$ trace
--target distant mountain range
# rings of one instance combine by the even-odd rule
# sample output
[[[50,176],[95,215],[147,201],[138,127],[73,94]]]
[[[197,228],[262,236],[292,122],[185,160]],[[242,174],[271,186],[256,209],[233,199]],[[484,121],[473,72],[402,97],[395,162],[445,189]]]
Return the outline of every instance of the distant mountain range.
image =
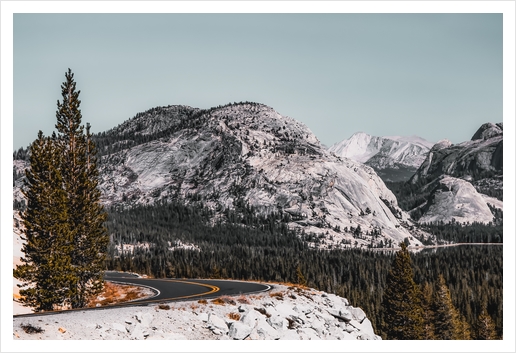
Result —
[[[338,157],[323,148],[313,133],[302,123],[280,114],[270,107],[255,103],[238,103],[202,110],[184,106],[158,107],[142,113],[112,129],[96,136],[97,145],[102,156],[100,166],[100,187],[106,207],[129,207],[152,204],[162,201],[179,201],[189,205],[201,204],[214,212],[213,221],[224,219],[226,210],[249,210],[258,215],[276,215],[292,229],[318,236],[322,247],[341,247],[391,242],[396,245],[407,237],[414,246],[421,243],[410,230],[412,225],[407,214],[399,208],[395,197],[372,168],[352,160]]]
[[[211,209],[211,222],[228,222],[227,210],[243,214],[247,212],[276,219],[302,234],[310,234],[319,239],[311,245],[325,249],[396,244],[406,239],[413,245],[421,245],[430,235],[419,230],[409,214],[401,209],[395,196],[376,172],[398,171],[406,181],[410,173],[413,188],[420,188],[427,198],[424,204],[417,204],[420,221],[428,221],[474,219],[489,222],[489,206],[482,205],[482,217],[475,211],[462,218],[456,213],[457,203],[465,210],[469,201],[480,205],[488,196],[474,195],[483,185],[487,185],[501,175],[501,136],[496,130],[501,124],[488,127],[476,134],[473,141],[453,146],[445,142],[434,144],[417,137],[374,137],[360,132],[326,150],[305,125],[262,104],[246,102],[225,105],[203,110],[186,106],[157,107],[141,113],[112,129],[95,135],[100,158],[100,188],[104,205],[108,208],[124,209],[164,202],[177,202]],[[21,193],[23,171],[28,165],[28,161],[15,158],[13,169],[15,180],[13,189],[15,201],[19,203],[24,199]],[[453,191],[465,187],[475,200],[462,197],[462,191],[454,196],[441,197],[446,188]],[[447,151],[454,151],[456,161],[451,167]],[[483,171],[495,174],[495,179],[488,179]],[[474,171],[473,176],[464,174],[465,170]]]
[[[415,136],[406,137],[398,136],[377,137],[361,132],[354,134],[349,138],[335,144],[327,149],[341,157],[349,158],[372,167],[384,181],[406,181],[412,176],[425,159],[427,154],[434,144],[422,138]]]

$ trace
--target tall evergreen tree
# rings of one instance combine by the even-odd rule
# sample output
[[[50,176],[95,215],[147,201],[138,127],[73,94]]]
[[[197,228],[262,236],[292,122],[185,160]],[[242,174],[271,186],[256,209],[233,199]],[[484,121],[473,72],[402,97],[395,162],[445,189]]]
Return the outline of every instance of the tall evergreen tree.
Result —
[[[76,308],[84,307],[90,297],[101,292],[103,284],[103,270],[109,239],[107,232],[104,226],[107,216],[100,202],[100,193],[98,186],[97,152],[90,133],[88,124],[85,134],[84,127],[81,123],[82,117],[80,109],[79,91],[77,91],[73,73],[69,69],[65,76],[66,80],[62,85],[62,102],[57,102],[58,109],[56,113],[57,121],[56,128],[59,134],[58,139],[62,152],[61,163],[63,171],[63,185],[67,194],[68,210],[68,218],[73,240],[72,262],[75,272],[75,279],[72,284],[71,307]]]
[[[34,307],[37,311],[54,309],[58,306],[84,307],[92,296],[99,293],[103,286],[103,273],[109,240],[107,231],[104,225],[107,215],[100,202],[101,195],[98,187],[97,153],[88,124],[85,132],[81,122],[80,99],[70,68],[65,74],[66,80],[62,85],[62,102],[57,102],[58,109],[56,114],[58,134],[46,139],[40,131],[30,150],[30,170],[26,170],[27,179],[24,192],[28,203],[26,211],[22,215],[25,232],[22,264],[15,269],[14,276],[24,282],[23,288],[20,292],[23,304]]]
[[[475,339],[480,340],[493,340],[497,339],[496,334],[495,326],[493,321],[491,317],[488,313],[485,305],[481,310],[480,314],[475,325]]]
[[[23,305],[34,307],[35,311],[46,311],[53,310],[57,307],[67,305],[70,292],[69,284],[73,277],[70,254],[72,245],[70,228],[68,221],[68,212],[65,192],[63,188],[63,178],[59,164],[60,151],[57,147],[55,134],[52,138],[45,138],[40,130],[37,140],[30,146],[30,169],[25,170],[26,176],[23,191],[27,201],[27,206],[21,216],[25,230],[22,236],[24,243],[21,251],[25,254],[21,259],[22,264],[18,265],[14,271],[14,277],[24,282],[20,287],[20,301]]]
[[[435,339],[434,330],[434,318],[432,305],[433,303],[433,290],[431,285],[427,282],[425,282],[422,288],[421,293],[422,314],[423,318],[423,335],[422,339],[431,340]]]
[[[450,291],[446,284],[443,276],[439,275],[437,286],[434,296],[433,304],[435,333],[436,339],[448,340],[469,339],[469,329],[452,302]]]
[[[423,323],[422,308],[420,298],[421,296],[419,288],[414,281],[413,278],[411,259],[405,243],[400,243],[401,249],[396,254],[387,277],[385,290],[383,294],[381,311],[382,315],[383,331],[386,335],[388,339],[406,340],[423,339]]]

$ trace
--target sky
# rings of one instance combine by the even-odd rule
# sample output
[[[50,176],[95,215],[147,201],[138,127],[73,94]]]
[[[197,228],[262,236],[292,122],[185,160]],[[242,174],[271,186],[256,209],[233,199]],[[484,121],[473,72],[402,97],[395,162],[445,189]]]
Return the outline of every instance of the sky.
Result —
[[[13,55],[14,76],[13,148],[26,147],[35,139],[40,129],[47,135],[54,131],[56,103],[61,97],[60,87],[67,69],[71,68],[81,92],[83,123],[90,122],[93,133],[108,130],[141,112],[157,106],[178,105],[207,108],[232,102],[251,101],[262,103],[307,125],[324,145],[330,146],[359,131],[377,136],[416,135],[433,142],[446,138],[455,144],[469,140],[482,123],[502,121],[502,14],[366,14],[332,13],[314,14],[42,14],[14,13]]]

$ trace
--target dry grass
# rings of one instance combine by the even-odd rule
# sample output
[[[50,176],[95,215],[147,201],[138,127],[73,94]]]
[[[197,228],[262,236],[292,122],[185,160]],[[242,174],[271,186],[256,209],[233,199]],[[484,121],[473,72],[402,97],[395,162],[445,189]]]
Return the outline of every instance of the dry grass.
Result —
[[[240,318],[241,317],[239,313],[232,313],[234,312],[230,313],[229,312],[228,317],[233,320],[238,321]]]
[[[214,304],[219,305],[231,304],[229,305],[236,305],[236,303],[234,299],[228,296],[221,296],[210,301]]]
[[[212,300],[211,301],[212,303],[218,305],[225,305],[225,301],[221,298],[220,297]]]
[[[199,302],[197,303],[202,304],[208,304],[208,301],[205,299],[201,299],[197,301]]]
[[[169,310],[171,309],[170,305],[163,304],[159,304],[158,307],[159,309],[164,310]]]
[[[273,292],[275,293],[270,293],[269,296],[278,300],[282,300],[284,299],[284,295],[283,292]]]
[[[41,327],[34,326],[30,324],[22,324],[20,327],[27,333],[29,334],[40,333],[44,332],[44,329],[40,328]]]
[[[251,302],[246,296],[242,295],[241,296],[237,298],[237,302],[243,304],[251,304]]]
[[[90,301],[87,306],[91,307],[109,305],[119,303],[126,302],[147,296],[140,287],[128,285],[117,284],[109,282],[105,282],[103,292],[97,297],[91,300]]]

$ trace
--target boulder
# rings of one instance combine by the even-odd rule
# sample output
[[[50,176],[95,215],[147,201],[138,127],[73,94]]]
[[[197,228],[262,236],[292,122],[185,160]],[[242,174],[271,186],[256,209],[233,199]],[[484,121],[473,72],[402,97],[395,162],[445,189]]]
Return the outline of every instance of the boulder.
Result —
[[[345,322],[348,322],[352,320],[352,314],[346,309],[341,308],[337,309],[331,308],[326,308],[327,312],[336,318]]]
[[[278,314],[273,316],[272,316],[266,320],[269,325],[273,328],[277,330],[281,330],[286,329],[286,328],[288,325],[288,323],[286,319]]]
[[[366,315],[364,311],[360,308],[355,308],[350,306],[347,309],[351,314],[353,318],[354,319],[359,322],[361,323],[366,317]]]
[[[212,330],[215,334],[217,330],[221,332],[220,333],[226,334],[228,331],[228,327],[224,319],[221,318],[217,316],[212,313],[209,314],[208,323],[208,328]]]
[[[242,340],[246,338],[252,332],[253,328],[253,327],[247,325],[239,321],[235,321],[230,324],[228,336],[236,340]]]
[[[272,327],[264,320],[264,322],[259,324],[256,328],[255,330],[257,333],[259,338],[265,340],[275,340],[279,339],[281,335],[280,331],[277,330]]]

